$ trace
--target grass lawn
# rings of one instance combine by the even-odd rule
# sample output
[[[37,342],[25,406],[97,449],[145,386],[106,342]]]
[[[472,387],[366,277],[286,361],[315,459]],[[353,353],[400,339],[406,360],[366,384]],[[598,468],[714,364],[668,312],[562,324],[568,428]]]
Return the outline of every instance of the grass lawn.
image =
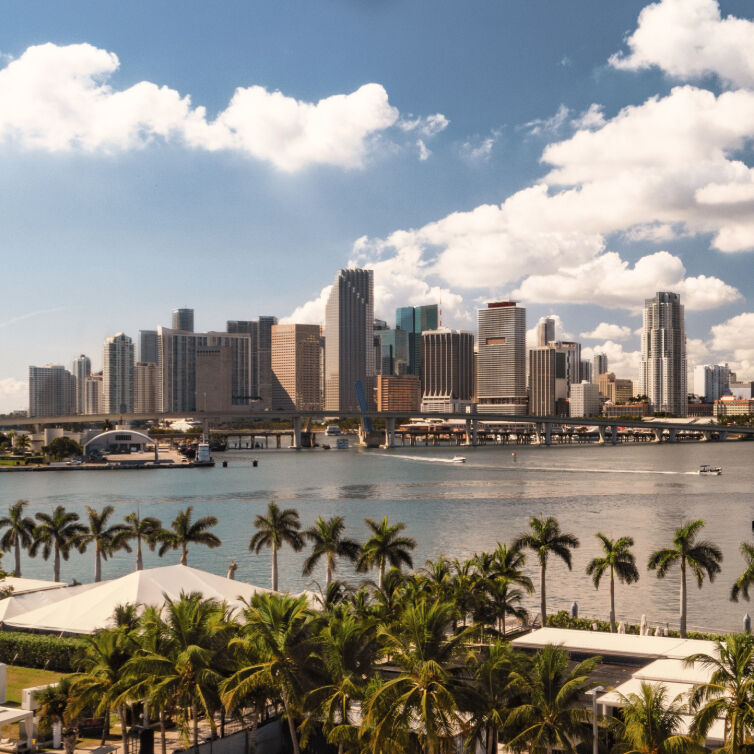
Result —
[[[53,671],[15,666],[8,665],[7,670],[6,706],[16,706],[21,704],[21,690],[25,688],[54,683],[64,676],[65,674]]]

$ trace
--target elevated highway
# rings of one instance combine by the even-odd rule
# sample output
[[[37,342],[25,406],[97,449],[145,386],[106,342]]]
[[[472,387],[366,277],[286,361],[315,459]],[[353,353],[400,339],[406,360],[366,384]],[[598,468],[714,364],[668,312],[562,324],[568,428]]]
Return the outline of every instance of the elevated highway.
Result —
[[[754,439],[754,426],[728,426],[689,421],[652,420],[604,418],[583,418],[511,415],[504,413],[458,413],[412,412],[411,419],[450,421],[461,421],[465,423],[467,444],[476,446],[479,424],[524,425],[534,429],[540,442],[548,446],[551,442],[553,427],[597,427],[601,442],[617,442],[619,429],[652,431],[658,443],[666,438],[671,442],[676,441],[679,432],[702,433],[705,439],[724,440],[731,434]],[[361,411],[330,412],[316,411],[258,411],[240,408],[224,412],[208,412],[200,411],[173,413],[74,415],[34,417],[0,416],[0,428],[40,428],[47,425],[77,425],[109,422],[113,425],[135,422],[191,419],[202,423],[205,427],[236,422],[289,422],[294,436],[293,447],[300,448],[303,420],[364,419]],[[380,419],[385,421],[385,447],[394,446],[396,420],[406,419],[406,412],[383,412],[371,411],[366,414],[372,420]]]

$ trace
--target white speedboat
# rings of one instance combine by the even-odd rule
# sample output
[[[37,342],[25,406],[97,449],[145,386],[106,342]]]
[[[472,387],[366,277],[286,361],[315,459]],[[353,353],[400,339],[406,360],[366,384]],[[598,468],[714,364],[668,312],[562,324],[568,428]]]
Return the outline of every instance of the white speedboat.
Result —
[[[722,475],[722,468],[718,466],[714,466],[706,464],[702,464],[699,469],[699,475]]]
[[[451,460],[450,458],[450,463],[464,463],[466,462],[466,458],[462,456],[454,456]]]

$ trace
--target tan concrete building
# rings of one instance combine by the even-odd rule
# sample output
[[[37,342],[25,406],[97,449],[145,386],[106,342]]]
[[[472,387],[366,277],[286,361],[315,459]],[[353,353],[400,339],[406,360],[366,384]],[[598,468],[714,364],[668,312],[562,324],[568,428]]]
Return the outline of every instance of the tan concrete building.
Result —
[[[415,412],[420,410],[421,396],[420,381],[418,375],[377,375],[376,402],[378,411],[400,411]]]
[[[85,409],[84,413],[87,415],[96,415],[100,413],[103,401],[102,399],[103,373],[101,371],[87,376],[85,380],[84,398],[85,404]]]
[[[152,414],[159,411],[159,370],[156,363],[138,362],[134,368],[134,412],[138,414]]]
[[[633,399],[633,381],[628,379],[618,379],[613,372],[607,372],[600,375],[598,381],[599,392],[602,398],[614,404],[628,403]]]
[[[272,406],[273,410],[318,410],[322,408],[322,398],[320,376],[321,333],[319,325],[297,324],[286,324],[271,326]]]
[[[195,404],[198,411],[228,411],[232,408],[233,384],[233,351],[230,345],[198,345],[195,352],[196,364],[196,377],[195,382],[196,388]]]

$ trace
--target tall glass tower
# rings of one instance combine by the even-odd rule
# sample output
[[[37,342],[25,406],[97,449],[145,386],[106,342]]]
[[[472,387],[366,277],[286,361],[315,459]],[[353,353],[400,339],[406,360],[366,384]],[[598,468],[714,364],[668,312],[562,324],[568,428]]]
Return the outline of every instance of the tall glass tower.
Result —
[[[415,307],[401,307],[396,310],[396,329],[405,331],[409,333],[409,350],[408,365],[406,373],[416,375],[421,378],[422,372],[422,333],[426,331],[433,331],[439,328],[439,312],[437,304]]]
[[[345,411],[356,411],[360,409],[356,389],[356,381],[361,382],[369,407],[374,403],[375,372],[373,271],[364,269],[341,269],[337,274],[326,305],[325,328],[325,410],[334,412]]]

